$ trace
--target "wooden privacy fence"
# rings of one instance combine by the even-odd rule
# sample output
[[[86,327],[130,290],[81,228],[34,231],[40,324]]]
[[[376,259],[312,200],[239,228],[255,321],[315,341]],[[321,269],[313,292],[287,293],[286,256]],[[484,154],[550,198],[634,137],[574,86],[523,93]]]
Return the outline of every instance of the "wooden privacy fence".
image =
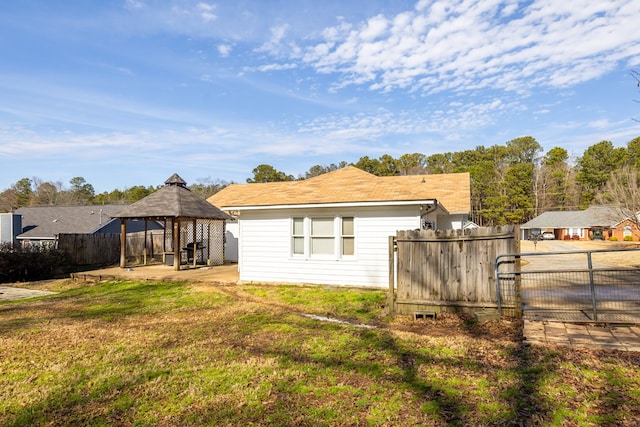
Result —
[[[398,231],[395,237],[390,238],[390,281],[389,298],[394,300],[389,305],[397,314],[415,314],[420,312],[473,311],[480,309],[498,309],[498,302],[495,273],[495,260],[498,255],[518,253],[517,227],[513,226],[500,226],[458,230],[422,230]]]
[[[73,265],[83,266],[86,265],[107,265],[117,263],[119,259],[120,249],[120,234],[105,234],[62,234],[58,235],[58,249],[64,251],[70,258]]]
[[[161,261],[165,250],[165,236],[162,230],[158,231],[152,232],[147,232],[146,239],[146,246],[147,258]],[[129,259],[134,259],[138,262],[144,262],[145,240],[145,232],[137,232],[135,233],[127,233],[127,246],[126,250]]]
[[[72,264],[79,266],[92,266],[117,264],[120,259],[120,234],[95,233],[97,234],[59,234],[57,248],[67,253],[70,257]],[[143,260],[145,232],[127,233],[127,253],[130,258],[139,261]],[[164,238],[162,231],[154,233],[147,232],[147,251],[148,257],[161,260],[164,250],[163,246]]]

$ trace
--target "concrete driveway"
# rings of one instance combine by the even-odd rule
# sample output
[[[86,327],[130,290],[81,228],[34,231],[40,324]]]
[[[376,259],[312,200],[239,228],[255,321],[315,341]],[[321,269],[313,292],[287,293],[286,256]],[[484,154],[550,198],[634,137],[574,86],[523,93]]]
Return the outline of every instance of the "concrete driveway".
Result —
[[[112,279],[150,280],[173,281],[188,280],[215,283],[237,283],[239,277],[237,264],[232,263],[219,266],[191,268],[185,268],[177,272],[171,266],[159,265],[139,266],[122,268],[118,267],[113,267],[76,273],[72,273],[72,278],[89,281],[98,281]],[[40,290],[29,289],[22,287],[20,283],[0,285],[0,301],[4,301],[42,296],[46,295],[55,294],[55,292]]]
[[[606,350],[629,351],[640,352],[640,326],[632,325],[606,325],[580,324],[563,322],[530,321],[525,319],[523,333],[526,343],[537,345],[549,345],[554,346]]]
[[[37,297],[40,296],[55,294],[55,292],[36,290],[23,288],[15,286],[0,286],[0,301],[4,301]]]

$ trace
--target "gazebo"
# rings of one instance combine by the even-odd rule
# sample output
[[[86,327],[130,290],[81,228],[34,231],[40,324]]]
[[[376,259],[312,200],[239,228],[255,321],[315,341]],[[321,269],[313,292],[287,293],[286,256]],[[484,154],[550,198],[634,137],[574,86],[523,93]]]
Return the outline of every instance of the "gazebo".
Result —
[[[173,265],[175,270],[180,270],[181,264],[191,262],[194,266],[201,262],[207,265],[222,265],[224,261],[224,247],[225,221],[232,218],[210,203],[190,191],[186,186],[186,182],[178,174],[174,174],[165,181],[165,186],[157,191],[125,208],[114,217],[121,219],[121,245],[120,268],[126,267],[127,250],[126,227],[126,220],[145,220],[144,264],[148,263],[146,257],[147,252],[146,225],[147,221],[158,221],[164,223],[163,253],[163,261],[168,265]]]

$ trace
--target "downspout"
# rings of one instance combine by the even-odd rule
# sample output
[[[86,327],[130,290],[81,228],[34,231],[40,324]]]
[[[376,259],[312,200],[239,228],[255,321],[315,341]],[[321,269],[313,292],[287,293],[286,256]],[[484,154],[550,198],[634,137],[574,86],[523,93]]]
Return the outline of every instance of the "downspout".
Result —
[[[421,210],[425,209],[424,210],[420,215],[420,229],[424,229],[423,225],[423,221],[426,216],[431,213],[438,209],[438,201],[435,199],[433,199],[433,203],[424,208],[422,207],[425,205],[421,205],[420,208]]]

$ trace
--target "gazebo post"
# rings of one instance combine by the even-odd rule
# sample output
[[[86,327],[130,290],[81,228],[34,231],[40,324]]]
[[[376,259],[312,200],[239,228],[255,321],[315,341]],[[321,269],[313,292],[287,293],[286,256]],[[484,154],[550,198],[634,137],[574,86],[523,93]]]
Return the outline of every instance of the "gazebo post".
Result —
[[[226,221],[222,221],[222,238],[223,242],[222,247],[222,259],[223,265],[225,261],[226,249]]]
[[[196,223],[197,221],[194,217],[193,222],[193,266],[196,267],[197,257],[197,228]]]
[[[146,265],[147,265],[147,220],[145,217],[144,224],[144,235],[143,254],[143,264]]]
[[[120,259],[120,267],[125,269],[126,265],[126,245],[127,241],[126,236],[126,220],[125,218],[121,218],[121,229],[120,238],[121,242]]]
[[[163,248],[162,261],[163,265],[166,265],[166,255],[167,251],[166,247],[167,229],[167,219],[165,216],[163,224],[163,233],[162,250]]]
[[[210,253],[211,249],[211,221],[208,221],[207,224],[207,239],[206,237],[207,245],[206,247],[207,251],[206,264],[211,266],[211,258]],[[203,241],[205,240],[203,235]],[[223,241],[223,245],[224,247],[224,243]],[[224,237],[224,232],[223,235]]]
[[[174,247],[174,270],[179,272],[180,268],[180,219],[175,217],[172,221],[173,223],[173,237],[174,243],[173,241]]]

